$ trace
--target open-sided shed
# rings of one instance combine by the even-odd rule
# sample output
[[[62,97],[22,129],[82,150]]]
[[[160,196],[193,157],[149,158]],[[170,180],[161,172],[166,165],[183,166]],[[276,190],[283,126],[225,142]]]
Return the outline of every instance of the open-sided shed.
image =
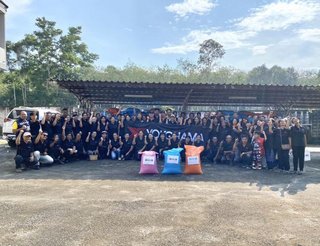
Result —
[[[308,109],[319,109],[320,105],[320,87],[316,86],[297,86],[275,85],[232,84],[196,83],[168,83],[146,82],[131,82],[109,81],[93,81],[57,80],[56,83],[61,87],[66,89],[77,97],[81,103],[87,102],[95,104],[126,104],[149,105],[205,106],[216,105],[259,106],[270,107],[280,105],[290,105],[291,108]]]

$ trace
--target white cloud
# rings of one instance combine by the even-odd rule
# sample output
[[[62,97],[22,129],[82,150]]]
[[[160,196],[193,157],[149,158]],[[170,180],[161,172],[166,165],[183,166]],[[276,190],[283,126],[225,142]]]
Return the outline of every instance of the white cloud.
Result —
[[[258,46],[253,46],[252,49],[252,53],[254,56],[259,55],[263,55],[267,53],[267,49],[273,45],[256,45]]]
[[[162,47],[152,49],[152,53],[167,54],[184,54],[195,51],[199,51],[199,45],[205,40],[209,39],[213,39],[222,44],[227,49],[234,49],[249,45],[246,41],[249,38],[255,36],[255,32],[245,31],[219,31],[212,29],[206,30],[194,30],[190,31],[188,35],[182,38],[181,43],[176,45],[172,44],[168,44]]]
[[[202,15],[207,13],[211,11],[211,9],[212,9],[218,5],[216,3],[211,1],[212,0],[183,0],[183,2],[179,3],[174,3],[167,6],[166,7],[167,11],[175,13],[175,14],[180,17],[184,17],[190,14],[195,14]]]
[[[301,29],[297,31],[298,34],[301,40],[315,42],[320,42],[320,28],[311,28],[307,29]]]
[[[253,9],[252,13],[248,16],[239,21],[236,25],[237,26],[244,29],[258,32],[268,30],[282,30],[287,28],[292,25],[305,22],[314,20],[319,13],[320,9],[320,4],[318,1],[308,0],[294,0],[292,1],[279,1],[265,5],[257,9]]]
[[[23,14],[29,11],[29,8],[33,1],[34,0],[6,0],[5,2],[9,7],[7,13],[8,18],[19,15]]]

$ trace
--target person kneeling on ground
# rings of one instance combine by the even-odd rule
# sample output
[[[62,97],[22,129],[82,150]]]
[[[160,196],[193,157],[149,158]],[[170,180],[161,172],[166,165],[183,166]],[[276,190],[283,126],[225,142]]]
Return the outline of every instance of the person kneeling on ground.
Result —
[[[49,153],[52,158],[53,156],[54,162],[54,163],[63,164],[64,164],[63,159],[62,161],[64,152],[61,140],[58,134],[56,134],[55,136],[54,134],[53,141],[50,143],[49,148]]]
[[[33,144],[31,140],[31,133],[29,132],[25,132],[21,129],[16,139],[17,153],[15,160],[16,168],[16,172],[21,172],[21,171],[26,169],[27,168],[33,168],[37,170],[40,168],[40,164],[36,160],[34,154],[34,148]]]
[[[236,147],[239,153],[239,165],[242,167],[246,168],[250,168],[250,166],[252,163],[252,153],[253,149],[251,144],[249,143],[248,138],[246,135],[242,135],[244,136],[241,136],[241,141],[239,144],[237,139],[234,145],[234,150]]]
[[[64,154],[64,158],[65,163],[70,162],[74,160],[75,160],[77,151],[73,141],[72,134],[72,132],[65,133],[65,126],[63,126],[62,131],[62,135]]]
[[[207,157],[209,161],[213,163],[217,161],[218,152],[219,148],[219,144],[218,139],[216,136],[213,136],[212,139],[208,140],[207,147],[208,156]]]
[[[85,160],[87,157],[87,153],[86,153],[82,139],[82,133],[80,132],[76,134],[76,138],[75,139],[74,144],[76,148],[76,159],[79,160]]]
[[[132,159],[134,147],[132,144],[132,141],[130,140],[130,136],[127,132],[124,137],[123,144],[121,150],[121,159],[124,160],[128,160]]]
[[[97,138],[97,132],[93,131],[95,132],[88,132],[88,135],[86,139],[87,148],[87,152],[89,156],[92,155],[98,155],[99,153],[98,148],[99,142]]]
[[[46,165],[51,165],[54,161],[52,157],[49,155],[48,154],[48,142],[47,137],[48,139],[48,133],[44,132],[40,129],[38,134],[35,140],[34,144],[35,146],[35,150],[34,154],[36,161],[39,161],[41,165],[48,164]]]
[[[234,156],[233,147],[232,137],[231,135],[227,135],[225,139],[226,140],[222,142],[221,149],[222,155],[222,159],[221,159],[223,164],[231,164],[233,160]]]
[[[121,148],[123,144],[121,140],[121,136],[120,138],[117,133],[113,133],[113,137],[109,142],[109,148],[111,152],[111,156],[112,160],[117,160],[115,159],[121,160]]]

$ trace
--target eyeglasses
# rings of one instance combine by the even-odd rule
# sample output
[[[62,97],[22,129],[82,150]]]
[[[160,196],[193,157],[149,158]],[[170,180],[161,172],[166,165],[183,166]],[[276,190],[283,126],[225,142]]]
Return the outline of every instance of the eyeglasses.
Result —
[[[29,135],[24,137],[31,138],[31,136]]]

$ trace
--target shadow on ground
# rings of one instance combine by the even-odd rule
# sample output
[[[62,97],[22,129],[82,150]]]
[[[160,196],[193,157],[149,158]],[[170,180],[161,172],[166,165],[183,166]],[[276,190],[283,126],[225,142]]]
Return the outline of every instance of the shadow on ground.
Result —
[[[320,154],[315,154],[312,156],[313,160],[306,163],[306,172],[302,175],[285,174],[272,171],[262,170],[248,170],[233,166],[219,165],[214,165],[207,163],[203,163],[203,175],[138,175],[140,162],[132,161],[114,161],[110,160],[96,161],[82,161],[61,165],[55,165],[51,167],[44,167],[40,170],[29,170],[19,174],[15,173],[13,158],[15,154],[15,150],[2,147],[0,150],[0,180],[94,180],[115,180],[138,181],[177,182],[181,181],[200,182],[211,182],[213,186],[217,182],[246,183],[250,186],[256,186],[259,191],[266,187],[275,192],[279,192],[281,196],[290,195],[294,195],[307,189],[308,185],[320,183]],[[163,163],[161,160],[158,165],[160,173],[163,168]]]

